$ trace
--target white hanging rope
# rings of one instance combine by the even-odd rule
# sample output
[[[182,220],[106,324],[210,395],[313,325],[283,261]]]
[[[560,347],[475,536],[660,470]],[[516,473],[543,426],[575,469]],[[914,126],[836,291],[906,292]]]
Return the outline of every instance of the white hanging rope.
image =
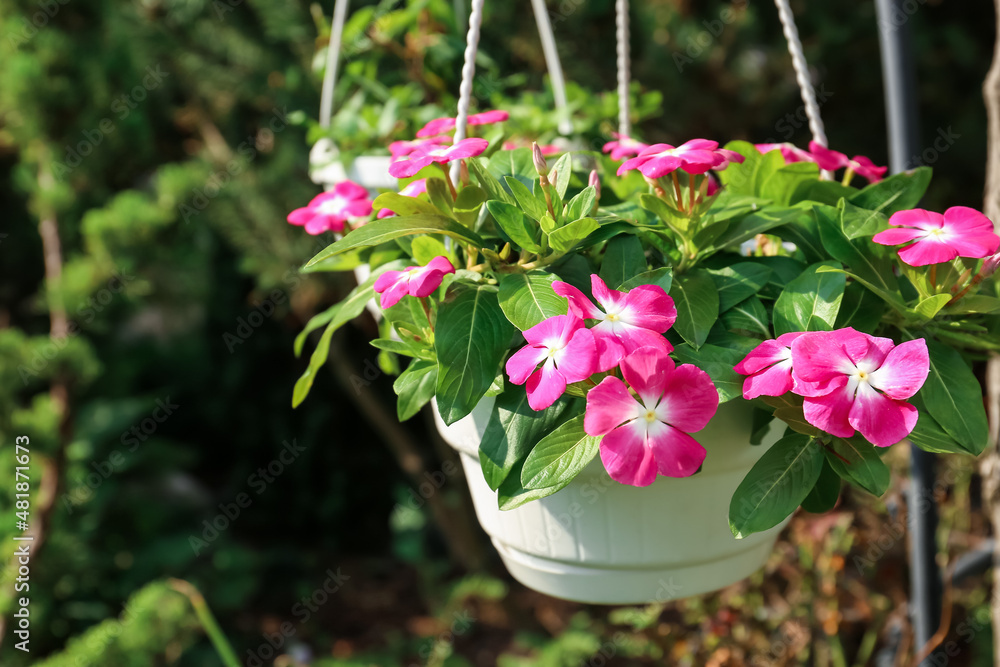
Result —
[[[617,54],[617,72],[619,103],[619,134],[627,137],[631,136],[630,107],[630,80],[629,19],[628,15],[629,7],[628,0],[616,0]]]
[[[802,46],[788,0],[775,0],[776,5],[783,28],[796,77],[814,141],[826,147],[827,141],[818,105],[810,78]]]
[[[330,127],[332,119],[333,96],[341,46],[343,29],[345,21],[348,0],[336,0],[333,15],[324,78],[321,91],[320,116],[320,126],[325,129]]]
[[[548,71],[553,89],[556,112],[558,120],[558,131],[565,136],[572,134],[572,123],[569,117],[565,82],[553,31],[547,10],[545,0],[531,0],[537,24]]]
[[[485,0],[472,0],[471,12],[469,18],[469,24],[460,89],[454,138],[455,144],[466,138],[468,114],[471,103],[471,99],[475,69],[475,60],[478,49],[483,10]],[[453,180],[457,180],[460,167],[460,161],[455,161],[451,168],[451,176]]]

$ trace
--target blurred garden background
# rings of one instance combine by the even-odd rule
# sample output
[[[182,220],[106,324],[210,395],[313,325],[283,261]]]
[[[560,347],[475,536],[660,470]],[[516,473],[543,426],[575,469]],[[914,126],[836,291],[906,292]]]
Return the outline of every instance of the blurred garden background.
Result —
[[[610,608],[562,602],[529,591],[508,577],[473,516],[457,458],[437,437],[429,412],[397,426],[390,363],[367,344],[377,326],[367,315],[336,334],[328,367],[301,408],[291,409],[292,387],[308,361],[294,356],[293,341],[311,316],[342,298],[354,285],[351,274],[298,274],[298,267],[333,239],[307,236],[284,217],[320,191],[308,178],[309,144],[322,134],[316,123],[331,4],[287,0],[0,0],[0,566],[0,664],[125,667],[223,665],[210,634],[225,635],[241,665],[572,667],[578,665],[892,665],[896,651],[914,651],[907,613],[905,446],[889,452],[898,484],[881,501],[847,488],[833,513],[795,516],[765,571],[718,594],[641,608]],[[631,3],[635,135],[648,142],[706,138],[806,144],[808,131],[775,8],[764,1],[642,0]],[[409,137],[429,119],[453,114],[465,37],[451,0],[352,1],[330,135],[348,157]],[[987,142],[981,87],[993,53],[996,23],[992,3],[914,0],[906,17],[914,37],[922,122],[920,162],[935,170],[925,207],[981,206]],[[811,2],[793,2],[833,149],[888,162],[875,4],[866,0]],[[510,127],[526,139],[552,140],[556,131],[542,51],[528,0],[487,2],[473,107],[511,111]],[[616,128],[614,0],[551,0],[548,5],[569,87],[575,134],[593,150]],[[973,463],[940,457],[940,539],[945,566],[990,537]],[[993,665],[988,574],[948,590],[948,665]],[[31,654],[15,649],[15,518],[16,436],[30,437]]]

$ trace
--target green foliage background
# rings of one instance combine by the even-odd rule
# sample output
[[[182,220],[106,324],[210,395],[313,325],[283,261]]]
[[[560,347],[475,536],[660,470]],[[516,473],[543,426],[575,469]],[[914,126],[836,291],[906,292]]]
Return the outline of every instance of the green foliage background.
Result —
[[[215,665],[219,660],[184,597],[162,581],[173,576],[196,584],[244,661],[282,621],[296,621],[294,655],[345,656],[343,641],[375,653],[367,661],[328,664],[484,664],[471,649],[460,659],[436,631],[416,632],[406,617],[352,620],[350,603],[374,595],[399,596],[401,609],[444,625],[469,600],[498,601],[510,584],[491,577],[460,579],[455,534],[471,534],[482,552],[484,542],[465,511],[460,474],[440,490],[449,528],[412,494],[421,477],[406,477],[382,425],[364,418],[358,402],[365,396],[391,408],[391,382],[367,342],[376,326],[366,318],[341,333],[334,345],[341,375],[319,378],[309,401],[292,412],[291,388],[306,363],[292,356],[293,338],[312,314],[340,299],[352,287],[352,276],[299,276],[295,270],[324,243],[285,223],[284,215],[319,192],[307,177],[308,140],[320,133],[315,124],[328,7],[268,0],[1,0],[0,9],[0,433],[0,554],[7,565],[0,591],[0,613],[13,609],[13,442],[19,434],[31,438],[32,521],[46,520],[45,541],[31,569],[32,654],[15,651],[8,621],[0,661],[16,667],[69,648],[44,664]],[[692,137],[807,143],[808,135],[780,29],[770,3],[651,0],[632,4],[634,74],[643,118],[635,134],[648,141],[680,142]],[[453,109],[464,39],[446,0],[353,2],[332,136],[350,155],[384,144]],[[924,3],[912,17],[923,121],[923,161],[936,171],[927,206],[979,205],[985,171],[985,115],[979,91],[991,55],[993,18],[988,3]],[[874,3],[852,0],[838,3],[794,2],[808,58],[817,77],[831,147],[887,161]],[[507,107],[524,135],[553,136],[540,44],[525,2],[488,3],[476,91],[478,108]],[[598,147],[615,127],[614,70],[613,0],[558,0],[549,4],[574,107],[574,127],[588,145]],[[501,665],[572,665],[596,654],[622,621],[564,610],[560,630],[510,623],[520,648]],[[362,590],[301,619],[294,606],[340,567]],[[427,420],[416,420],[395,436],[416,441],[427,472],[445,470],[453,455],[436,445]],[[62,280],[46,285],[38,220],[57,219],[63,254]],[[656,657],[636,621],[617,656]],[[49,340],[49,312],[61,307],[75,326],[63,344]],[[242,493],[252,501],[215,536],[205,525],[230,510]],[[117,633],[107,631],[132,595],[136,611]],[[285,442],[305,449],[274,475]],[[49,500],[36,492],[56,471],[60,484]],[[67,387],[70,410],[64,414],[51,387]],[[177,406],[158,422],[157,400]],[[488,556],[486,569],[505,577]]]

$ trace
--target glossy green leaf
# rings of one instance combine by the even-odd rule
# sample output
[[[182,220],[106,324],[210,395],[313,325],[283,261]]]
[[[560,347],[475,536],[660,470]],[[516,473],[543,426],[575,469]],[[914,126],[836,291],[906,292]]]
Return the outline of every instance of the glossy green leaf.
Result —
[[[720,311],[723,312],[760,291],[769,282],[772,272],[770,268],[754,262],[738,262],[720,269],[708,270],[709,274],[715,282],[719,295]]]
[[[470,171],[475,177],[479,184],[488,194],[489,199],[497,200],[512,205],[516,203],[515,199],[503,186],[500,182],[489,170],[484,164],[483,158],[470,158],[466,162]]]
[[[501,311],[496,291],[487,286],[461,289],[452,300],[440,304],[436,321],[435,348],[439,366],[436,393],[439,411],[446,424],[451,424],[468,414],[491,386],[515,330]]]
[[[539,441],[527,456],[521,472],[521,482],[526,489],[542,489],[567,483],[571,481],[587,466],[597,453],[599,448],[600,438],[588,436],[584,430],[584,415],[581,414],[566,422]]]
[[[508,320],[521,331],[526,331],[549,317],[566,314],[568,309],[567,299],[556,294],[551,285],[557,278],[554,274],[535,272],[526,274],[521,273],[504,275],[499,282],[499,304]]]
[[[551,183],[558,195],[560,200],[565,199],[566,192],[568,188],[572,174],[572,155],[568,151],[558,158],[555,163],[550,169],[548,176]],[[556,179],[552,179],[553,172],[556,172]]]
[[[567,252],[599,228],[598,223],[591,218],[582,218],[552,231],[549,235],[549,242],[552,249],[561,252]]]
[[[803,216],[805,212],[802,208],[769,206],[761,210],[747,215],[714,242],[714,247],[721,248],[738,245],[762,233],[768,233]]]
[[[634,235],[623,235],[614,238],[609,241],[604,253],[600,271],[600,277],[610,288],[615,289],[629,280],[646,271],[646,259],[642,244]]]
[[[965,451],[977,455],[986,448],[989,434],[981,386],[969,366],[958,351],[933,340],[927,340],[930,362],[930,373],[920,393],[927,410],[944,431],[950,435]]]
[[[827,462],[841,478],[877,496],[883,495],[890,485],[890,470],[880,457],[877,448],[858,434],[849,439],[835,438],[830,445],[823,449]]]
[[[473,231],[444,216],[420,214],[406,217],[393,217],[374,221],[354,230],[322,251],[307,263],[307,268],[326,259],[360,247],[374,246],[400,237],[421,234],[441,234],[472,245],[476,247],[484,247],[484,241]]]
[[[526,185],[516,178],[512,176],[506,176],[504,180],[508,188],[517,201],[520,209],[535,221],[539,221],[546,211],[546,207],[544,203],[538,201],[532,192]]]
[[[848,271],[862,280],[880,295],[895,295],[895,302],[902,303],[897,280],[893,272],[892,260],[878,255],[873,243],[867,239],[848,239],[844,234],[839,222],[840,210],[829,207],[819,206],[813,209],[822,242],[828,254],[846,266]]]
[[[568,479],[554,486],[537,489],[526,489],[521,482],[521,474],[524,464],[523,460],[517,462],[497,490],[497,497],[499,509],[503,511],[508,511],[522,506],[528,503],[551,495],[565,488],[572,480]]]
[[[617,289],[620,291],[627,291],[639,285],[658,285],[666,292],[670,292],[673,278],[672,269],[668,267],[656,269],[642,273],[631,278],[620,285]]]
[[[767,339],[771,337],[768,313],[760,299],[755,296],[751,296],[721,314],[721,320],[726,329],[733,332],[762,339]]]
[[[841,228],[847,239],[852,240],[858,238],[864,238],[869,239],[879,232],[887,228],[888,224],[886,216],[879,212],[855,206],[846,201],[841,208]]]
[[[745,354],[742,350],[717,346],[707,343],[696,349],[686,343],[676,346],[674,354],[681,364],[692,364],[705,371],[711,378],[718,392],[720,402],[725,402],[742,396],[742,387],[745,377],[734,370],[734,366],[744,358]]]
[[[571,400],[564,397],[545,410],[535,411],[528,405],[526,393],[523,388],[508,385],[506,390],[497,396],[493,411],[485,429],[478,454],[485,480],[491,489],[497,490],[514,468],[526,458],[531,450],[543,436],[552,431],[559,423]]]
[[[538,229],[523,213],[520,209],[513,205],[497,200],[488,200],[486,205],[497,224],[510,239],[515,244],[521,248],[533,252],[538,252],[542,249],[534,240]]]
[[[592,186],[588,186],[571,199],[567,206],[566,219],[571,220],[575,220],[584,217],[590,217],[597,202],[596,188]]]
[[[913,170],[896,174],[868,186],[849,198],[850,203],[856,206],[878,211],[887,216],[898,211],[910,209],[918,206],[930,183],[932,172],[930,167],[922,166]]]
[[[434,395],[437,384],[437,364],[430,360],[414,359],[394,382],[393,388],[398,397],[397,404],[397,416],[400,421],[406,421],[418,413],[422,407],[428,403]]]
[[[719,293],[710,275],[701,269],[687,274],[675,276],[669,294],[674,300],[677,311],[677,317],[673,329],[687,342],[695,348],[702,346],[719,315]]]
[[[781,438],[759,459],[736,489],[732,498],[729,511],[729,523],[733,535],[739,539],[778,525],[800,505],[813,488],[822,470],[823,458],[822,448],[809,436],[795,433]]]
[[[398,216],[409,216],[422,214],[444,216],[445,214],[430,202],[393,192],[379,194],[372,203],[373,210],[387,209],[394,212]]]
[[[819,272],[816,270],[823,266],[832,266],[837,269],[836,263],[820,263],[808,267],[802,275],[787,284],[775,303],[773,315],[774,331],[776,336],[791,332],[808,331],[829,331],[834,327],[846,286],[846,278],[843,274]]]
[[[816,483],[813,488],[803,501],[802,506],[805,511],[816,514],[828,512],[834,508],[839,498],[841,487],[841,477],[833,470],[828,461],[825,461]]]

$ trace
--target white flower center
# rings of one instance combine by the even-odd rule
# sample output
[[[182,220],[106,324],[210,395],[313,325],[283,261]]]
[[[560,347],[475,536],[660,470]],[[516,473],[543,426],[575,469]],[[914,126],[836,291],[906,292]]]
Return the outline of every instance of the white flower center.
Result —
[[[338,196],[323,202],[317,207],[317,212],[327,215],[333,215],[339,213],[346,203],[342,197]]]

